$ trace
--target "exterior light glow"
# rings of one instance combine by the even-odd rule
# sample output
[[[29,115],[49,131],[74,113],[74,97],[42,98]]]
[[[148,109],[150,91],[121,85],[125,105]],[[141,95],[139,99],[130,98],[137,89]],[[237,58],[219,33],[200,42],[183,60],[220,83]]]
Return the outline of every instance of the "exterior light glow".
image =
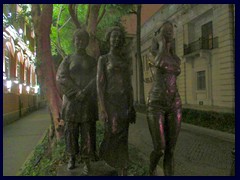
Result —
[[[22,84],[19,84],[19,93],[22,94]]]
[[[30,89],[29,85],[28,87],[27,85],[26,88],[27,93],[29,93]]]
[[[39,86],[37,85],[33,88],[35,89],[34,92],[35,93],[37,94],[38,92]]]
[[[6,82],[8,92],[11,92],[12,82],[11,80],[7,80],[7,84]]]
[[[23,30],[20,28],[18,32],[19,32],[20,35],[23,34]]]

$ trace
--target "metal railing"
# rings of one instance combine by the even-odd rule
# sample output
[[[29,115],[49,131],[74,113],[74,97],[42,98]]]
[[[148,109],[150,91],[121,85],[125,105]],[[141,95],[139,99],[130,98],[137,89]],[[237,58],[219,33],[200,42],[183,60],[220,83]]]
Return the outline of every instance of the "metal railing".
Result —
[[[191,43],[186,45],[185,43],[184,46],[184,55],[186,55],[202,49],[209,50],[213,49],[218,47],[218,37],[207,39],[200,37],[199,40],[192,42]]]

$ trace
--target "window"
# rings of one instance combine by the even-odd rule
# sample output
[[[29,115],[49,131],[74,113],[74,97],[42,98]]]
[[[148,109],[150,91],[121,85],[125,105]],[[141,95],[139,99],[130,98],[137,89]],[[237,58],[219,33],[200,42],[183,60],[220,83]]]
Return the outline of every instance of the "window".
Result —
[[[20,70],[21,66],[20,61],[18,61],[17,64],[17,79],[20,80],[21,74],[21,68]]]
[[[4,67],[5,65],[3,75],[5,79],[10,79],[10,65],[9,52],[6,48],[5,51],[5,55],[4,59],[5,57]]]
[[[34,85],[33,84],[33,77],[32,79],[33,73],[33,69],[31,65],[30,72],[30,86]]]
[[[212,49],[213,47],[213,30],[212,21],[211,21],[203,25],[202,26],[202,49]]]
[[[26,85],[27,81],[27,67],[25,67],[24,70],[24,85]]]
[[[206,88],[206,80],[205,75],[206,77],[205,72],[206,71],[201,71],[197,72],[197,90],[205,90]]]

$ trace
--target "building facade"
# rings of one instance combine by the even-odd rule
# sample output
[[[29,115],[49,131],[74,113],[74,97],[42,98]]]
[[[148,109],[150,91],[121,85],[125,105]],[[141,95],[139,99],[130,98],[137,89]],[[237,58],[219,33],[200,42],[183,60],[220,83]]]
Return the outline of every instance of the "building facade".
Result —
[[[178,79],[178,87],[184,108],[223,112],[227,112],[234,113],[235,109],[235,78],[234,74],[235,64],[235,47],[234,43],[235,37],[235,6],[231,4],[168,4],[162,6],[160,10],[157,12],[142,25],[141,32],[141,43],[142,59],[144,75],[144,85],[145,99],[147,103],[147,97],[153,81],[151,70],[148,64],[149,60],[153,60],[150,51],[152,38],[156,34],[163,23],[167,20],[172,21],[175,27],[175,37],[174,41],[176,54],[181,58],[181,73]],[[133,74],[132,78],[134,91],[134,98],[137,103],[140,95],[138,93],[139,89],[138,72],[139,70],[137,61],[135,57],[135,47],[133,47]]]
[[[25,114],[37,108],[38,108],[40,100],[39,97],[39,85],[37,79],[35,61],[35,55],[34,32],[31,26],[28,22],[28,19],[24,18],[17,19],[17,15],[21,12],[21,7],[15,4],[4,4],[3,21],[3,125],[8,124],[18,119]]]

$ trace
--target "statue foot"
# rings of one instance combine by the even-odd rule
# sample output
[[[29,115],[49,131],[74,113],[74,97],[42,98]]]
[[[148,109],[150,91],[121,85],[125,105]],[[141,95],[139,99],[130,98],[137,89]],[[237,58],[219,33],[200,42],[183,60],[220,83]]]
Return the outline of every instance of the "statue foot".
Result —
[[[68,160],[68,165],[67,166],[68,170],[74,169],[75,167],[75,158],[74,157],[70,157],[69,162]]]
[[[150,170],[149,172],[149,176],[157,176],[157,174],[156,167],[154,170]]]
[[[94,157],[94,161],[99,161],[101,159],[99,157],[95,152]]]
[[[92,162],[93,161],[94,162],[95,161],[99,161],[100,160],[99,156],[95,153],[93,154],[92,154],[90,158]]]
[[[83,168],[82,175],[86,175],[85,176],[89,175],[91,170],[90,165],[90,163],[88,162],[84,162],[84,167]]]

